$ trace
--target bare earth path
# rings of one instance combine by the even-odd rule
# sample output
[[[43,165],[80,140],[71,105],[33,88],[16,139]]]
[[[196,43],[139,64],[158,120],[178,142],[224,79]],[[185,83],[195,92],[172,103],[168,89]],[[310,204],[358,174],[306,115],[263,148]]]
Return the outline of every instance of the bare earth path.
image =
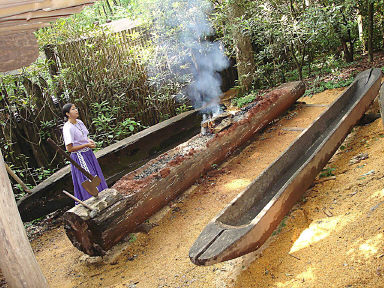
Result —
[[[224,163],[204,177],[170,205],[149,220],[158,225],[147,234],[136,234],[115,248],[102,259],[87,257],[72,246],[61,227],[50,231],[32,242],[35,254],[51,287],[234,287],[384,287],[384,195],[383,189],[384,170],[381,166],[384,147],[384,133],[380,119],[368,126],[356,127],[344,144],[345,149],[337,152],[328,166],[334,168],[332,180],[317,183],[291,211],[273,237],[269,240],[262,253],[253,253],[225,263],[207,267],[199,267],[192,264],[188,257],[189,249],[205,225],[264,169],[284,151],[301,132],[290,128],[306,128],[326,107],[308,106],[298,104],[279,121],[269,127],[240,152],[232,156]],[[311,98],[301,98],[305,103],[330,104],[342,90],[338,89],[321,93]],[[368,153],[369,158],[349,166],[349,160],[361,152]]]

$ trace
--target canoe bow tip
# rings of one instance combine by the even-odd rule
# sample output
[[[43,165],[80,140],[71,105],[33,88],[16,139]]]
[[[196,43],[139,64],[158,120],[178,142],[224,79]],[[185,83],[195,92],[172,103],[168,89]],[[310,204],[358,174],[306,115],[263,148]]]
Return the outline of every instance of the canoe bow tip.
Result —
[[[197,254],[198,255],[194,254],[192,255],[190,251],[189,257],[192,263],[198,266],[208,266],[217,263],[217,261],[211,261],[215,259],[209,258],[211,259],[209,259],[202,257],[201,253]]]
[[[205,265],[205,261],[201,261],[199,258],[199,257],[190,256],[190,259],[192,263],[198,266],[203,266]]]
[[[196,242],[190,249],[189,253],[189,257],[192,263],[199,266],[206,266],[211,265],[217,263],[216,259],[217,257],[211,255],[207,257],[207,255],[204,255],[207,250],[210,246],[211,245],[197,245],[203,243]]]

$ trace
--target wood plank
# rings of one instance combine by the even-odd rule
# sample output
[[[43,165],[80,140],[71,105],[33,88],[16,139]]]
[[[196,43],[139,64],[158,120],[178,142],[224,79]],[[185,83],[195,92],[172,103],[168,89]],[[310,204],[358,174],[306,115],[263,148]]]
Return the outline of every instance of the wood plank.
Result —
[[[19,25],[11,27],[0,27],[0,36],[8,35],[12,36],[14,34],[21,33],[25,33],[26,31],[39,29],[43,27],[46,27],[50,25],[49,23],[34,23],[32,24],[27,24]],[[8,48],[11,49],[13,48]]]
[[[2,18],[0,19],[0,23],[2,22],[6,22],[12,20],[17,20],[21,21],[24,20],[28,21],[31,19],[43,18],[54,17],[59,17],[71,15],[77,13],[78,13],[87,5],[79,5],[81,6],[77,6],[69,8],[60,9],[49,11],[43,11],[43,10],[28,12],[7,17]]]
[[[34,3],[29,2],[18,5],[13,5],[4,3],[4,4],[0,3],[0,17],[6,17],[19,14],[24,13],[41,10],[48,11],[59,9],[67,8],[84,4],[94,3],[96,0],[68,0],[64,1],[58,0],[46,0],[44,1],[34,1]]]
[[[0,251],[2,251],[0,259],[0,267],[4,275],[9,287],[39,287],[43,288],[48,286],[47,282],[36,260],[29,242],[15,202],[14,196],[8,176],[6,171],[2,154],[0,153],[0,226]]]
[[[32,31],[23,31],[25,32],[8,35],[0,35],[0,72],[4,72],[14,70],[24,66],[27,66],[34,62],[38,56],[38,46],[37,41]]]

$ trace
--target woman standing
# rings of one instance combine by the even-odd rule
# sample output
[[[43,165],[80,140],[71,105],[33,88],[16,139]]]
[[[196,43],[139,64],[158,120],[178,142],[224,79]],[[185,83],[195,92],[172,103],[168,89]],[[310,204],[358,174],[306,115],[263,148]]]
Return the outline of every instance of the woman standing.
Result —
[[[101,179],[101,182],[97,188],[99,192],[107,188],[108,188],[100,167],[98,162],[92,150],[96,146],[94,141],[88,138],[89,132],[82,121],[78,119],[79,115],[78,110],[75,105],[71,103],[67,103],[62,107],[63,115],[69,120],[64,124],[63,131],[63,135],[64,141],[67,151],[71,153],[70,157],[92,175],[97,176]],[[71,164],[71,171],[74,188],[74,196],[81,200],[86,200],[92,196],[83,188],[81,184],[88,179],[81,171]]]

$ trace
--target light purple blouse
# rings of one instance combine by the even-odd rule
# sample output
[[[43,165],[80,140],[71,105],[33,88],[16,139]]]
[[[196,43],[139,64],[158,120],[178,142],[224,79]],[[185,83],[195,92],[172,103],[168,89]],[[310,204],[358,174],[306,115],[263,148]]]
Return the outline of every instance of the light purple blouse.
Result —
[[[84,124],[81,120],[77,119],[77,120],[76,124],[73,124],[68,121],[64,124],[63,129],[63,136],[65,145],[73,144],[73,146],[77,146],[88,143],[88,137],[89,132]]]

